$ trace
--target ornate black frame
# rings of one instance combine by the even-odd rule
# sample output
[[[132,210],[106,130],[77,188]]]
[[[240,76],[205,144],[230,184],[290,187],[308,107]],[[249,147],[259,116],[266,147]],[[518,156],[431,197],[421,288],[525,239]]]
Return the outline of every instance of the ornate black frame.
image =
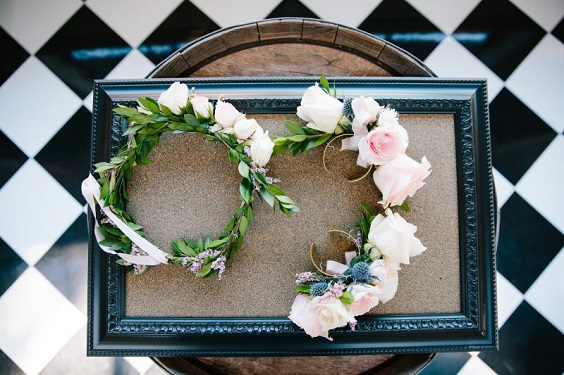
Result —
[[[382,103],[391,105],[401,113],[454,113],[459,207],[461,312],[450,314],[422,314],[395,316],[360,316],[355,333],[345,329],[333,331],[334,342],[319,338],[313,340],[287,318],[142,318],[125,316],[124,270],[115,264],[113,257],[101,251],[94,240],[92,214],[89,215],[88,319],[88,339],[87,354],[91,356],[260,356],[283,355],[333,355],[496,350],[498,345],[497,328],[495,261],[496,209],[493,183],[486,84],[485,80],[448,80],[433,78],[340,78],[335,80],[341,92],[351,95],[372,96]],[[312,83],[312,79],[261,78],[240,80],[228,79],[182,79],[190,86],[197,86],[199,94],[213,97],[222,94],[245,113],[294,113],[304,90]],[[153,79],[133,81],[96,81],[94,91],[92,161],[108,160],[123,141],[120,136],[124,123],[111,113],[117,103],[132,104],[138,96],[157,96],[171,84],[172,80]]]

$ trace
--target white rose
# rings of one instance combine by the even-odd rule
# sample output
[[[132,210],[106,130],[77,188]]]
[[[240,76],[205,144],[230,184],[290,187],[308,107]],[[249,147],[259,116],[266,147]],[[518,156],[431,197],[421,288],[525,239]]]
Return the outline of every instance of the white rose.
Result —
[[[380,259],[373,262],[370,267],[370,274],[379,278],[371,283],[377,288],[380,302],[385,303],[393,298],[397,292],[398,282],[398,272],[400,269],[399,263],[382,259]]]
[[[351,322],[351,323],[356,322],[353,315],[341,301],[339,298],[322,299],[319,297],[315,297],[311,302],[308,309],[317,317],[322,329],[322,333],[320,335],[329,339],[328,331],[335,328],[344,326]]]
[[[334,133],[338,123],[342,116],[343,107],[343,103],[337,99],[329,95],[317,85],[308,88],[302,97],[301,104],[297,109],[297,115],[302,119],[308,122],[307,126],[313,129],[319,130],[328,133]]]
[[[405,221],[398,213],[393,213],[390,209],[386,209],[386,216],[379,214],[373,219],[368,236],[368,241],[379,249],[385,260],[393,261],[406,264],[409,264],[409,257],[421,254],[427,248],[422,245],[421,241],[414,236],[417,229],[416,226]]]
[[[163,105],[169,108],[174,114],[179,115],[182,113],[182,109],[186,107],[189,97],[189,91],[187,86],[178,82],[174,82],[165,92],[161,93],[157,101],[162,110]]]
[[[366,313],[379,304],[379,297],[381,293],[380,289],[370,285],[364,284],[356,284],[351,287],[350,290],[354,297],[353,303],[351,304],[349,309],[354,316],[362,315]]]
[[[260,136],[253,139],[250,146],[250,150],[251,158],[257,167],[264,167],[268,163],[273,152],[274,142],[270,138],[267,131]]]
[[[354,115],[355,116],[352,123],[353,129],[366,128],[367,125],[375,121],[377,116],[383,108],[371,97],[366,98],[362,96],[352,99],[351,105]]]
[[[424,156],[420,163],[403,154],[399,154],[393,159],[378,167],[373,176],[374,181],[383,196],[380,202],[384,207],[401,205],[408,196],[412,197],[418,189],[424,185],[424,179],[429,176],[431,165]]]
[[[241,116],[235,123],[233,127],[235,135],[238,139],[245,140],[251,137],[260,127],[260,126],[255,119],[247,119]]]
[[[192,105],[194,112],[198,118],[204,118],[209,119],[213,112],[213,104],[209,102],[209,98],[202,96],[195,95],[189,99]]]
[[[215,121],[219,124],[224,128],[229,128],[233,127],[238,118],[244,115],[238,111],[231,103],[227,103],[223,101],[219,100],[216,105],[215,112]]]

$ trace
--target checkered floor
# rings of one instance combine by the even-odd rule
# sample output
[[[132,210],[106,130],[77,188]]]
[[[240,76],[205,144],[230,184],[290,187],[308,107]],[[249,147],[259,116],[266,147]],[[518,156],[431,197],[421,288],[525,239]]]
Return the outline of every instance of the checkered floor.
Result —
[[[496,186],[502,214],[498,254],[498,279],[500,352],[439,354],[423,374],[562,374],[564,370],[564,200],[559,196],[564,190],[564,124],[561,91],[564,87],[564,0],[359,0],[351,3],[341,0],[275,0],[224,2],[217,0],[146,0],[126,1],[104,0],[0,0],[0,44],[3,50],[0,69],[0,374],[158,374],[162,372],[148,358],[86,358],[86,209],[78,187],[89,169],[89,152],[92,80],[96,78],[141,78],[170,53],[188,41],[219,28],[271,17],[300,16],[320,18],[367,30],[412,52],[441,77],[484,77],[488,78]]]

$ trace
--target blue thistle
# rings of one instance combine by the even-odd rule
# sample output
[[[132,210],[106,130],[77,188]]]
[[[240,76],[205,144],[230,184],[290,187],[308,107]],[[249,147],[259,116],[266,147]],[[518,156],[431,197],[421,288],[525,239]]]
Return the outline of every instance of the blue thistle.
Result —
[[[363,262],[359,262],[354,265],[352,269],[352,274],[353,278],[355,281],[364,282],[369,282],[371,278],[370,275],[370,267],[367,263]]]
[[[318,296],[322,296],[325,292],[328,286],[327,282],[317,282],[319,283],[315,283],[311,288],[310,294],[315,297]]]
[[[346,116],[352,116],[353,114],[352,105],[352,101],[353,99],[349,97],[344,100],[343,113]]]

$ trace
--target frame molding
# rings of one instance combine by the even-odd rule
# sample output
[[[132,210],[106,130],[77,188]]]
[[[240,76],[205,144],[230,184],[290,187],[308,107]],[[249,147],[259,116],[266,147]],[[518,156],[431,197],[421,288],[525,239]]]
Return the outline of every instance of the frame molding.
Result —
[[[114,262],[114,257],[101,251],[94,239],[93,217],[89,212],[88,321],[88,337],[87,354],[91,356],[220,356],[335,355],[496,350],[498,346],[495,269],[496,206],[493,181],[486,84],[485,80],[448,80],[432,78],[337,78],[339,89],[360,93],[367,88],[380,103],[392,106],[401,113],[454,113],[458,202],[461,285],[461,312],[452,314],[428,314],[369,316],[360,316],[354,333],[346,329],[332,330],[333,342],[312,339],[287,318],[135,318],[125,316],[125,271]],[[260,79],[182,79],[187,85],[197,85],[200,95],[211,95],[227,92],[226,98],[242,111],[249,113],[294,113],[303,92],[311,83],[311,79],[274,78]],[[159,96],[174,80],[153,79],[132,81],[95,81],[92,136],[92,161],[107,160],[122,144],[121,133],[127,124],[111,112],[117,104],[133,105],[138,96]]]

